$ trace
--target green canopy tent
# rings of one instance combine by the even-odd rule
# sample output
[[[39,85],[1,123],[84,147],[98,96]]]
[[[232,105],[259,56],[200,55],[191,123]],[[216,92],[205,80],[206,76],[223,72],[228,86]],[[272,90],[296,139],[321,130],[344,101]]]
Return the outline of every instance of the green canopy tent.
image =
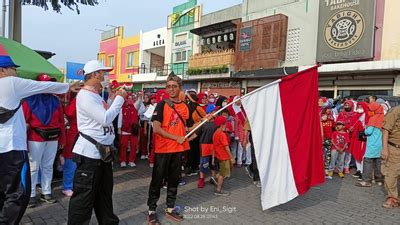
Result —
[[[19,77],[31,79],[35,79],[41,73],[45,73],[52,77],[56,79],[61,82],[64,76],[62,72],[45,59],[35,51],[19,43],[12,40],[0,37],[0,43],[6,50],[9,55],[16,64],[21,66],[17,69],[17,73]]]

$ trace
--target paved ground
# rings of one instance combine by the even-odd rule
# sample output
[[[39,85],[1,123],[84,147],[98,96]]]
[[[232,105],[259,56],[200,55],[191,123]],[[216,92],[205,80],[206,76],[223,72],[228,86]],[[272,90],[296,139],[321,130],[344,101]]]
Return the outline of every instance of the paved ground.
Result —
[[[260,189],[254,186],[246,174],[244,168],[233,170],[233,177],[226,182],[225,189],[231,192],[231,197],[214,197],[213,192],[213,186],[207,183],[204,189],[197,189],[197,178],[193,177],[187,178],[188,184],[179,188],[177,204],[183,210],[186,220],[181,224],[205,224],[209,223],[222,224],[333,224],[400,224],[400,208],[388,210],[381,207],[384,196],[384,188],[376,185],[371,188],[361,188],[353,186],[356,180],[349,176],[343,179],[336,177],[332,180],[327,180],[324,186],[311,189],[306,195],[299,197],[288,203],[266,211],[261,211],[260,200]],[[142,160],[135,169],[116,170],[114,174],[114,210],[121,220],[121,224],[145,224],[145,217],[148,186],[150,182],[149,174],[151,170]],[[58,203],[52,205],[44,204],[33,209],[28,209],[22,221],[23,224],[66,224],[68,204],[69,199],[63,198],[60,192],[60,186],[53,187],[55,195],[59,199]],[[159,213],[162,224],[175,224],[162,216],[161,211],[165,204],[166,192],[163,188],[159,206]],[[93,213],[92,224],[98,224]]]

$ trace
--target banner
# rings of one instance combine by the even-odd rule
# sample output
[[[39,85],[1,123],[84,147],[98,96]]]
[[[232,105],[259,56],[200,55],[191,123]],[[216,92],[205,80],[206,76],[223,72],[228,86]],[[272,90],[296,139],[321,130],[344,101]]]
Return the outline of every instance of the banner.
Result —
[[[66,71],[66,77],[67,79],[78,80],[83,80],[84,78],[84,74],[83,70],[84,64],[79,63],[67,62]]]

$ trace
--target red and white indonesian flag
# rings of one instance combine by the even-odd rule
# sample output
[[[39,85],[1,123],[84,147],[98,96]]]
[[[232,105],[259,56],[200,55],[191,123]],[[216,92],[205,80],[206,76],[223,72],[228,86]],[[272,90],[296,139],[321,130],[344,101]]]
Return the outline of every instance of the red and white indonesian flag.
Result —
[[[324,169],[320,120],[318,102],[318,67],[316,66],[295,74],[287,76],[282,79],[269,84],[254,91],[255,93],[243,98],[242,103],[246,112],[251,126],[256,158],[258,166],[262,188],[261,195],[261,202],[263,210],[285,203],[307,192],[311,187],[324,182]]]

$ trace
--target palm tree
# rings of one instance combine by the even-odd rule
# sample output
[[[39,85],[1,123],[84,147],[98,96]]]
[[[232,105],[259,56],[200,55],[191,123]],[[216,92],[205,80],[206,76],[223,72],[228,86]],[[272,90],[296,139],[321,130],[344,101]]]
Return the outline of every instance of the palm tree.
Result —
[[[72,10],[74,10],[74,6],[78,14],[80,13],[79,9],[78,4],[89,5],[93,6],[98,4],[98,0],[20,0],[22,5],[35,5],[47,10],[49,9],[48,4],[51,4],[52,9],[57,12],[60,12],[62,5],[66,6],[67,7]]]

